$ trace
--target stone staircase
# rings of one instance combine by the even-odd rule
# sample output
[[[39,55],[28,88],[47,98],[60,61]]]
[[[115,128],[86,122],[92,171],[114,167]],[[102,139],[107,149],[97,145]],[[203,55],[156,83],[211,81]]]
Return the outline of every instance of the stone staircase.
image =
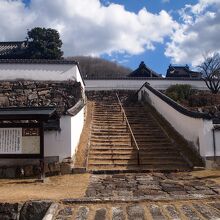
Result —
[[[116,100],[110,102],[99,102],[95,103],[94,110],[90,143],[90,147],[88,161],[88,169],[93,171],[100,170],[118,170],[137,169],[137,153],[135,149],[131,145],[131,140],[129,131],[127,130],[125,121],[123,121],[122,113],[119,105]]]
[[[154,170],[169,171],[176,170],[182,171],[190,169],[190,162],[184,155],[178,147],[174,140],[171,139],[167,134],[165,129],[160,126],[160,125],[152,115],[151,112],[147,111],[140,103],[133,103],[132,106],[124,106],[127,117],[130,124],[136,140],[139,148],[140,148],[140,163],[143,169],[150,170]]]
[[[132,140],[130,131],[123,116],[123,113],[115,94],[107,96],[102,100],[95,101],[91,131],[89,156],[88,154],[87,170],[99,173],[106,172],[117,172],[115,171],[124,172],[131,171],[135,172],[140,171],[183,171],[191,169],[190,164],[183,156],[181,152],[175,144],[175,142],[170,139],[163,128],[158,123],[151,114],[152,113],[146,111],[141,105],[137,103],[124,107],[127,117],[136,140],[139,148],[139,165],[138,162],[138,151]]]

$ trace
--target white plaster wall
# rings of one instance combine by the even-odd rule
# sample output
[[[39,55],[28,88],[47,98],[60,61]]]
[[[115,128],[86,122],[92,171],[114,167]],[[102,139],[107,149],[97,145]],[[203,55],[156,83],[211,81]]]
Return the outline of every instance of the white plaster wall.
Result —
[[[65,158],[74,156],[75,153],[80,139],[80,135],[81,135],[84,123],[84,108],[83,108],[74,116],[62,116],[60,120],[60,125],[61,131],[45,131],[44,140],[45,157],[55,156],[59,156],[59,161],[61,161]]]
[[[82,80],[79,73],[77,65],[73,64],[0,64],[0,80],[11,80],[20,79],[41,80],[55,80],[59,81],[72,80],[76,80],[81,82]],[[83,87],[83,82],[82,85]]]
[[[82,108],[78,114],[72,117],[71,118],[71,155],[74,156],[78,146],[80,139],[81,134],[83,129],[84,123],[84,114],[85,108],[86,107]]]
[[[143,98],[140,96],[145,96],[146,100],[149,100],[150,104],[173,126],[177,132],[179,132],[184,138],[190,142],[192,142],[197,149],[200,153],[200,155],[204,157],[209,156],[213,156],[214,152],[213,148],[213,144],[212,131],[213,125],[211,120],[204,120],[200,118],[195,118],[187,116],[179,112],[162,100],[160,98],[150,91],[145,87],[143,87],[141,91],[139,93],[139,98]],[[146,91],[143,94],[142,91]]]
[[[85,90],[85,86],[82,78],[78,67],[76,64],[73,68],[74,68],[74,72],[76,73],[75,78],[76,76],[76,81],[81,83],[81,85],[83,89],[84,90]]]
[[[216,152],[217,156],[220,156],[220,130],[215,130],[215,138],[216,148]]]
[[[164,90],[170,86],[170,85],[181,84],[188,84],[192,85],[193,88],[203,90],[207,90],[207,88],[204,81],[200,80],[199,81],[187,80],[168,80],[164,79],[158,80],[145,80],[141,79],[127,80],[118,79],[112,80],[107,79],[105,80],[86,80],[85,78],[86,90],[112,90],[116,89],[133,90],[137,90],[146,82],[147,82],[154,88],[160,90]]]
[[[67,157],[71,157],[71,116],[62,116],[60,119],[60,125],[61,131],[45,131],[44,138],[44,153],[45,157],[54,156],[59,156],[59,160],[61,161],[65,158]]]

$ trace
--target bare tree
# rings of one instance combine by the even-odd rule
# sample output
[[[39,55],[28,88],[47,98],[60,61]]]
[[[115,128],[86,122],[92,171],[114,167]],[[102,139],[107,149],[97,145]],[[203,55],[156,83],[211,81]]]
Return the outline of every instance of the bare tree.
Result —
[[[203,75],[202,79],[204,80],[207,86],[213,94],[217,94],[220,89],[220,54],[218,53],[216,53],[211,56],[206,57],[205,56],[204,61],[199,67],[200,68]]]

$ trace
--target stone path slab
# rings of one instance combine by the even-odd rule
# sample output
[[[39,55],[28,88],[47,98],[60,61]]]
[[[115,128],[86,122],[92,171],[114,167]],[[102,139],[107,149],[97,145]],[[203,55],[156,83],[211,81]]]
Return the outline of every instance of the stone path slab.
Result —
[[[195,200],[193,201],[164,202],[150,202],[128,203],[107,203],[95,204],[82,204],[78,205],[74,204],[68,205],[60,205],[60,209],[55,220],[67,220],[71,219],[76,220],[149,220],[207,220],[215,220],[220,219],[219,200]]]
[[[98,200],[105,199],[105,201],[117,201],[121,200],[125,201],[138,200],[170,200],[174,199],[178,200],[185,199],[198,199],[203,198],[218,197],[220,190],[220,186],[213,181],[209,180],[204,180],[194,177],[187,173],[171,173],[167,174],[163,173],[136,173],[132,174],[125,174],[103,175],[93,175],[91,176],[89,185],[87,189],[86,194],[84,199],[96,199]]]

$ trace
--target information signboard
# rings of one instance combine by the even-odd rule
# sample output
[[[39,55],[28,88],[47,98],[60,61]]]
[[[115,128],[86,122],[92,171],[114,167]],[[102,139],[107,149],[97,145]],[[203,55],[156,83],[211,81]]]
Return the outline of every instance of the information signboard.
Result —
[[[8,128],[4,127],[6,128],[0,128],[0,154],[8,154],[6,155],[15,154],[40,154],[40,129],[38,128],[34,128],[16,127],[12,128],[12,127]]]

